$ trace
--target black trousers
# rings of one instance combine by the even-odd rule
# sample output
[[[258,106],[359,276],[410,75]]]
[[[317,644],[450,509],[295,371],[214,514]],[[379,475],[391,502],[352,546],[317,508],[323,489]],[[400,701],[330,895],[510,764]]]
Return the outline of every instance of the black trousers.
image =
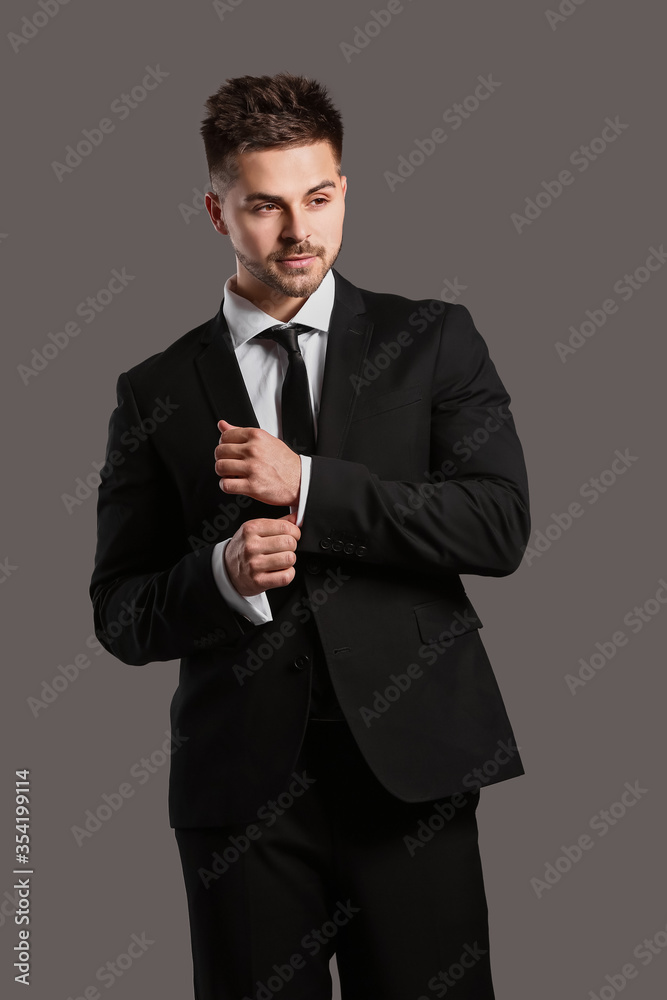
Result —
[[[494,1000],[489,955],[488,923],[476,819],[479,791],[419,804],[404,803],[385,790],[363,759],[346,722],[310,720],[297,765],[282,794],[259,810],[256,823],[214,828],[177,828],[175,834],[182,863],[189,910],[195,1000],[330,1000],[333,991],[328,961],[336,953],[343,1000],[426,1000],[451,996],[455,1000]]]

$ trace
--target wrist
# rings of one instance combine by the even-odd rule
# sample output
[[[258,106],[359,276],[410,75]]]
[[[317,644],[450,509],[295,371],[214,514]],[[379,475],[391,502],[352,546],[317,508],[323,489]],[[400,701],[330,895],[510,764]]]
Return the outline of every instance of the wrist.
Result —
[[[302,464],[301,457],[297,455],[298,461],[298,467],[295,468],[296,474],[294,485],[293,498],[290,504],[292,506],[298,506],[300,498],[301,483],[302,477]]]

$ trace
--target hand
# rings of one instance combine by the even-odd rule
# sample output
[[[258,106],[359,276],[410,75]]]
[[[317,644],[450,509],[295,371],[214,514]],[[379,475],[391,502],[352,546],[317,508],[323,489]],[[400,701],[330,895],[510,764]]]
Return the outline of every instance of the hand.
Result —
[[[296,511],[282,517],[250,519],[242,524],[225,547],[223,557],[228,574],[238,593],[245,597],[254,596],[266,590],[286,586],[295,576],[296,547],[301,534],[300,528],[296,524]]]
[[[219,444],[215,448],[215,471],[221,477],[219,485],[224,492],[245,495],[266,503],[281,506],[294,506],[298,504],[301,478],[301,462],[299,456],[282,441],[260,428],[235,426],[224,420],[220,420],[217,426],[221,431]]]

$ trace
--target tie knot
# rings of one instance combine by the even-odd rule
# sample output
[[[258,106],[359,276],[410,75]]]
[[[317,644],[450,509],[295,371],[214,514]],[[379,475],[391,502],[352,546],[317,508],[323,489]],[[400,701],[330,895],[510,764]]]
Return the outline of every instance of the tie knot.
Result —
[[[303,324],[296,323],[294,324],[277,324],[263,331],[252,339],[272,339],[282,346],[290,353],[295,352],[300,353],[298,342],[298,334],[311,331],[313,328]]]

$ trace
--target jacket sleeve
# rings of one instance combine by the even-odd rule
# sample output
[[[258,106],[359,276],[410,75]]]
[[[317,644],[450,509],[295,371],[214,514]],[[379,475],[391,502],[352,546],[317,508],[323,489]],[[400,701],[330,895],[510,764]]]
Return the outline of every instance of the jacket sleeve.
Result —
[[[330,555],[346,563],[398,569],[433,576],[452,573],[503,576],[517,570],[529,539],[530,527],[528,484],[522,449],[509,408],[510,400],[468,309],[461,304],[449,304],[443,315],[432,387],[429,467],[418,481],[383,480],[365,464],[316,455],[312,458],[311,480],[298,551]]]
[[[236,642],[244,633],[239,617],[220,595],[212,570],[212,544],[189,551],[179,496],[148,434],[141,443],[131,429],[141,425],[141,418],[127,373],[121,373],[117,383],[117,406],[110,418],[105,464],[100,471],[97,506],[97,548],[89,592],[93,607],[95,634],[106,650],[125,663],[136,665],[179,658],[207,648]]]

